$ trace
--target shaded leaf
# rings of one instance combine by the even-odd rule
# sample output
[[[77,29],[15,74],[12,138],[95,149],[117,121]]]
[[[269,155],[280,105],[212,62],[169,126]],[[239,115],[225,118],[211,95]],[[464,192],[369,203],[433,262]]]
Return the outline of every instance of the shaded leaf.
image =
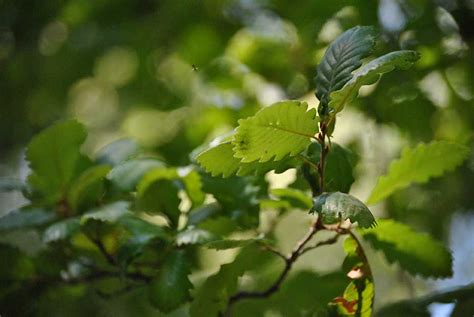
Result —
[[[80,218],[70,218],[68,219],[62,220],[54,223],[47,228],[46,229],[43,234],[43,242],[48,243],[60,240],[68,239],[74,235],[74,234],[80,230]]]
[[[118,165],[111,170],[107,176],[107,180],[108,179],[118,188],[123,191],[135,191],[137,185],[143,176],[149,171],[155,168],[162,167],[165,165],[160,161],[155,159],[135,159],[133,160],[127,161]]]
[[[357,26],[346,31],[341,35],[328,47],[322,60],[317,67],[316,86],[316,95],[320,102],[318,112],[322,115],[327,115],[327,107],[330,101],[330,93],[340,89],[353,77],[352,72],[361,66],[363,58],[367,57],[372,51],[375,45],[375,31],[373,27],[363,26]]]
[[[412,183],[426,183],[430,178],[440,176],[444,173],[452,170],[463,162],[469,154],[469,148],[463,145],[442,141],[434,141],[428,144],[421,143],[415,149],[405,148],[402,152],[401,157],[391,163],[386,175],[380,177],[376,185],[367,201],[368,204],[374,204],[382,200],[398,190],[408,186]]]
[[[139,144],[135,141],[131,139],[120,139],[104,146],[97,155],[97,162],[101,164],[105,164],[115,166],[126,161],[130,159],[137,154],[140,148]]]
[[[281,201],[287,202],[291,207],[296,208],[308,210],[312,207],[312,200],[310,196],[304,192],[296,189],[290,188],[275,188],[270,190],[270,193]]]
[[[80,223],[84,224],[91,219],[103,222],[115,222],[122,217],[130,213],[129,207],[131,203],[124,201],[120,201],[112,203],[93,209],[89,212],[84,214],[81,218]]]
[[[329,109],[336,113],[342,111],[346,103],[350,103],[353,99],[357,97],[360,88],[365,85],[369,85],[375,83],[380,78],[382,74],[390,72],[396,68],[404,70],[412,66],[420,57],[417,52],[405,50],[392,52],[377,58],[368,63],[358,70],[354,72],[351,79],[339,90],[333,91],[330,95]]]
[[[418,233],[414,231],[407,225],[390,220],[379,220],[377,228],[366,229],[359,231],[363,238],[369,242],[376,249],[382,251],[389,262],[392,263],[397,262],[405,270],[413,274],[418,274],[425,277],[448,277],[452,275],[452,257],[450,253],[443,244],[435,240],[425,233]]]
[[[371,227],[376,225],[375,219],[369,209],[360,201],[354,197],[348,194],[337,192],[331,193],[324,193],[314,199],[314,204],[311,213],[317,212],[322,218],[323,223],[330,224],[336,223],[348,219],[353,223],[358,222],[359,226],[365,228]]]
[[[5,231],[10,230],[21,229],[29,227],[37,226],[45,224],[53,220],[55,217],[54,213],[38,208],[26,207],[14,210],[1,217],[0,218],[0,231]]]
[[[149,297],[152,304],[162,312],[171,312],[183,304],[190,299],[190,290],[193,286],[187,277],[190,273],[189,261],[184,250],[175,250],[169,255],[161,266],[157,275],[153,280],[149,287]]]
[[[86,138],[86,133],[83,125],[74,120],[57,123],[41,132],[32,139],[27,148],[26,157],[30,164],[32,172],[28,177],[28,181],[35,190],[45,195],[48,201],[55,202],[66,193],[77,172],[80,161],[85,159],[80,152],[80,147]]]
[[[330,192],[335,191],[339,191],[347,194],[355,180],[353,171],[357,162],[357,156],[351,151],[333,142],[331,148],[331,149],[327,155],[325,170],[325,189]],[[308,157],[315,163],[318,163],[320,159],[321,146],[317,143],[313,142],[308,148],[307,153]]]
[[[217,240],[206,243],[205,246],[208,248],[218,250],[223,250],[235,248],[244,247],[254,243],[264,243],[269,244],[270,242],[269,240],[261,238],[253,238],[249,239],[241,239],[237,240],[231,239]]]
[[[217,316],[227,307],[227,303],[231,295],[233,295],[237,290],[238,282],[238,278],[244,274],[246,270],[251,269],[255,264],[255,257],[258,257],[259,251],[251,246],[247,246],[241,250],[233,262],[221,266],[219,272],[209,277],[195,294],[194,299],[190,307],[190,317],[213,316]]]
[[[83,172],[79,177],[72,185],[69,191],[68,196],[68,201],[70,206],[73,210],[77,210],[81,207],[85,206],[86,207],[93,204],[102,196],[103,192],[103,181],[105,177],[110,170],[110,167],[106,165],[99,165],[91,167]]]
[[[314,136],[318,130],[318,120],[314,109],[307,111],[308,106],[305,102],[291,101],[282,101],[262,109],[252,117],[239,120],[239,125],[232,141],[234,154],[234,157],[241,159],[242,162],[254,162],[252,161],[266,162],[271,160],[278,161],[288,156],[295,156],[304,150],[310,143],[310,138]]]

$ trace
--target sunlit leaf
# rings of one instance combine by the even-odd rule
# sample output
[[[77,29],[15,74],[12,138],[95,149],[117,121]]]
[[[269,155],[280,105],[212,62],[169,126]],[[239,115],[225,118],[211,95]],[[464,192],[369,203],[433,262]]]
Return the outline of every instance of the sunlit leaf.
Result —
[[[445,141],[434,141],[428,144],[421,143],[415,149],[405,148],[402,152],[401,157],[391,163],[386,175],[380,177],[376,185],[367,201],[368,204],[374,204],[386,198],[396,191],[406,187],[413,183],[425,183],[431,178],[440,176],[446,172],[450,171],[457,167],[466,159],[470,152],[468,147],[458,144]]]
[[[418,274],[425,277],[448,277],[452,275],[452,257],[450,253],[442,243],[435,240],[425,233],[418,233],[414,231],[406,225],[392,220],[379,220],[376,228],[367,229],[359,231],[364,239],[370,242],[373,247],[383,252],[388,261],[391,263],[397,262],[405,270],[413,274]]]
[[[208,231],[202,229],[196,228],[189,228],[186,230],[182,231],[177,234],[176,239],[176,243],[178,246],[185,245],[205,244],[211,241],[218,240],[219,238],[218,236]]]
[[[310,143],[310,138],[314,136],[318,130],[318,120],[314,109],[307,111],[308,106],[305,102],[291,101],[282,101],[262,109],[252,117],[245,119],[239,120],[239,125],[232,141],[234,154],[234,157],[241,159],[242,162],[251,162],[255,161],[266,162],[272,160],[278,161],[288,156],[295,156],[304,150]]]
[[[314,204],[311,210],[312,213],[317,212],[322,218],[323,223],[332,224],[348,219],[353,223],[357,222],[360,227],[366,228],[371,227],[376,225],[375,219],[369,209],[360,201],[356,198],[348,194],[337,192],[331,193],[324,193],[314,199]]]
[[[348,285],[342,297],[338,297],[333,300],[333,305],[335,305],[338,312],[341,316],[371,317],[372,316],[374,293],[374,286],[372,281],[368,278],[361,278],[363,279],[354,280]]]

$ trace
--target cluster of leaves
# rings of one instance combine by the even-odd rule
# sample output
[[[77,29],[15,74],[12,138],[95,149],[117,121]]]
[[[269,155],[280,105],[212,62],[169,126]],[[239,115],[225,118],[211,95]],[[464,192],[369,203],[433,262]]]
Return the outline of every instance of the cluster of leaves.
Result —
[[[386,72],[411,66],[419,57],[414,51],[397,51],[374,59],[363,65],[363,59],[373,54],[376,36],[372,27],[355,27],[342,34],[328,49],[317,70],[316,94],[320,101],[317,110],[300,101],[282,101],[264,108],[249,118],[240,120],[232,135],[223,136],[194,152],[190,166],[170,166],[160,159],[143,153],[134,141],[121,140],[108,145],[92,159],[81,153],[81,146],[86,139],[85,127],[73,120],[58,123],[35,136],[26,150],[31,172],[26,183],[6,179],[1,182],[2,190],[22,190],[29,204],[0,218],[0,232],[6,236],[0,250],[12,263],[5,264],[11,269],[2,270],[2,304],[20,291],[34,292],[40,289],[54,288],[59,284],[90,284],[98,291],[109,295],[131,289],[146,288],[151,304],[162,312],[171,312],[188,303],[190,316],[214,316],[230,312],[230,303],[234,304],[235,312],[244,315],[246,309],[236,301],[253,293],[272,298],[260,306],[249,296],[255,314],[269,305],[287,315],[299,315],[317,313],[344,316],[371,316],[374,299],[374,282],[369,262],[358,236],[383,253],[389,262],[395,262],[410,273],[428,277],[446,277],[452,273],[450,253],[443,245],[424,233],[417,233],[404,224],[391,220],[375,219],[367,206],[349,193],[354,177],[355,154],[336,143],[326,144],[336,126],[336,115],[356,97],[361,86],[374,83]],[[380,178],[368,201],[372,204],[415,182],[424,182],[458,166],[470,153],[465,146],[441,141],[404,150],[400,159],[391,165],[386,175]],[[272,232],[265,237],[256,235],[240,240],[228,238],[234,232],[253,232],[258,228],[261,209],[271,207],[282,213],[291,209],[305,209],[318,215],[308,236],[288,258],[273,249]],[[342,269],[347,276],[338,273],[322,276],[308,273],[292,276],[286,286],[284,280],[294,261],[306,251],[305,245],[318,230],[334,231],[338,235],[346,235],[345,249],[347,256]],[[269,292],[240,292],[239,278],[268,264],[273,259],[270,249],[284,258],[286,265],[282,277],[270,282]],[[224,265],[200,285],[191,283],[189,275],[200,267],[196,258],[200,246],[218,250],[241,248],[234,260]],[[306,281],[315,281],[312,288],[334,283],[334,289],[314,298],[303,297],[297,306],[276,305],[285,293],[300,291]],[[263,175],[270,171],[282,172],[291,168],[298,170],[298,181],[286,188],[269,190]],[[22,245],[13,239],[11,233],[32,230],[41,237],[41,246],[31,254],[22,254]],[[6,304],[1,307],[10,313],[20,308]],[[51,265],[45,269],[43,261],[51,261]]]

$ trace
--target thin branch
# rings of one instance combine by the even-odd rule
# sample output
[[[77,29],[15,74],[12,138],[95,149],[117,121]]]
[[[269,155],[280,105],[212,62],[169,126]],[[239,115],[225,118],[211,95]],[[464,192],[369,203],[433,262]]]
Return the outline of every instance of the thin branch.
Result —
[[[333,244],[337,242],[339,237],[340,237],[340,235],[339,233],[337,234],[331,238],[317,243],[315,245],[309,246],[305,248],[300,252],[300,256],[307,252],[315,249],[325,245],[329,245]]]
[[[280,274],[276,281],[266,289],[262,291],[249,292],[247,291],[238,292],[238,293],[230,297],[227,308],[226,312],[223,316],[227,316],[230,312],[232,305],[239,301],[244,299],[255,298],[265,298],[278,291],[281,285],[289,273],[293,265],[302,253],[301,252],[305,246],[319,230],[323,228],[319,217],[311,226],[308,232],[304,238],[299,241],[293,250],[288,256],[284,256],[279,252],[275,253],[279,256],[283,258],[285,262],[285,266],[283,270]]]

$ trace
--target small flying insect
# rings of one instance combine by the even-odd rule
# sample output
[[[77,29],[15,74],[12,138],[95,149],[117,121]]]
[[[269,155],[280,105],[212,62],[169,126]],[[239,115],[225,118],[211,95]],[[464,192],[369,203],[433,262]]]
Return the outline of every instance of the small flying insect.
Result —
[[[192,67],[193,71],[198,71],[199,69],[199,67],[197,65],[193,64],[192,63]]]

